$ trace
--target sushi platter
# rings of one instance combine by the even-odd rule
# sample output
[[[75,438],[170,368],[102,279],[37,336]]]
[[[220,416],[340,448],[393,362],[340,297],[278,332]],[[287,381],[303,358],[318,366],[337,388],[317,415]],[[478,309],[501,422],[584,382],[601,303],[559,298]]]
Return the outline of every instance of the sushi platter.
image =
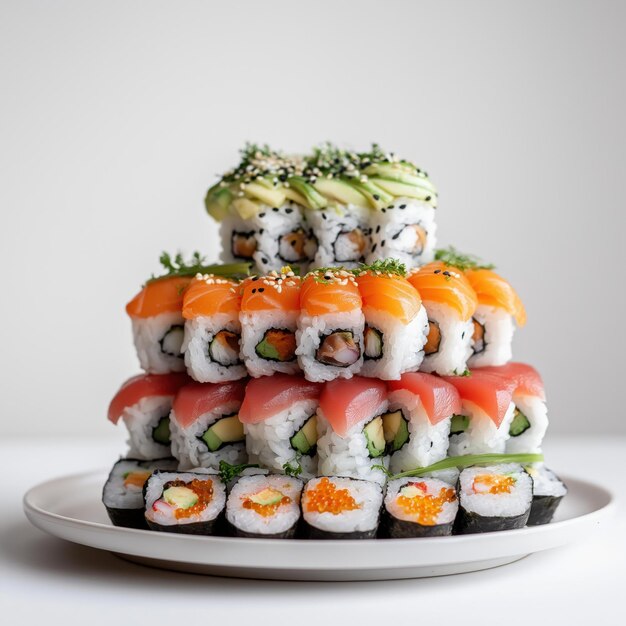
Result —
[[[347,540],[374,541],[367,554],[395,554],[392,577],[458,571],[488,567],[567,540],[568,532],[556,533],[553,517],[573,500],[572,487],[547,467],[541,448],[549,423],[544,383],[533,365],[512,361],[512,335],[526,323],[526,308],[510,283],[479,257],[436,245],[437,190],[424,170],[374,144],[368,152],[352,152],[326,144],[305,154],[288,155],[265,146],[246,145],[239,162],[207,191],[206,212],[220,224],[221,250],[213,259],[201,253],[161,255],[162,273],[149,277],[126,306],[141,373],[124,382],[109,404],[108,419],[128,430],[128,448],[100,483],[103,511],[116,528],[75,522],[98,546],[145,559],[173,561],[168,549],[129,551],[122,546],[177,545],[173,535],[211,547],[210,554],[227,554],[226,561],[184,561],[203,567],[239,568],[249,574],[263,567],[253,559],[232,560],[267,541],[279,541],[285,560],[266,567],[278,570],[310,556],[314,572],[347,572],[364,559],[356,557],[359,542],[336,545]],[[31,501],[28,514],[42,525],[46,514]],[[363,577],[380,576],[379,568],[366,562]],[[591,507],[577,522],[583,525],[600,510]],[[594,492],[592,486],[577,482],[581,494]],[[468,569],[458,569],[460,554]]]

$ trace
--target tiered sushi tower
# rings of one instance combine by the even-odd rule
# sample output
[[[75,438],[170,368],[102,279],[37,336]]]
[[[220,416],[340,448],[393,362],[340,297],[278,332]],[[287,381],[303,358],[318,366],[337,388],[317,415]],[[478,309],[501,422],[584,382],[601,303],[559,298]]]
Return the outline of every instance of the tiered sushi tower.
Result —
[[[415,537],[512,529],[549,522],[567,489],[544,464],[541,446],[548,424],[543,383],[532,366],[511,362],[514,327],[525,324],[525,307],[509,283],[475,257],[435,248],[437,192],[424,171],[374,145],[368,153],[354,153],[326,145],[305,155],[288,156],[265,147],[247,146],[238,165],[207,192],[206,209],[220,224],[223,264],[207,265],[203,256],[162,255],[163,275],[150,278],[126,307],[143,373],[125,382],[110,404],[109,419],[116,424],[122,418],[129,432],[129,451],[114,466],[104,488],[103,501],[114,524],[162,531],[260,537],[344,538]]]

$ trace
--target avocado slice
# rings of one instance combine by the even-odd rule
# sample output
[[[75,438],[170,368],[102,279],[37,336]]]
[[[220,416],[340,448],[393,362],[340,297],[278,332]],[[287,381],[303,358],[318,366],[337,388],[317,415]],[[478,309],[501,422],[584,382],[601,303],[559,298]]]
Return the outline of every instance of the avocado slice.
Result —
[[[214,452],[218,450],[224,445],[231,443],[235,443],[244,440],[245,436],[243,426],[239,420],[238,415],[236,414],[221,419],[212,424],[199,438],[205,443],[210,451]]]
[[[314,184],[315,189],[328,198],[336,201],[343,205],[352,205],[364,208],[370,208],[370,204],[364,195],[349,184],[339,179],[319,178]]]
[[[409,167],[393,163],[375,163],[367,167],[364,171],[367,176],[377,177],[410,185],[417,186],[421,186],[430,185],[430,181],[424,177],[419,176]],[[434,191],[434,187],[431,189]]]
[[[276,188],[275,187],[269,188],[264,185],[254,182],[244,185],[243,189],[244,193],[250,198],[258,200],[272,207],[279,207],[285,202],[285,195],[282,189]]]
[[[426,203],[430,204],[435,208],[437,204],[437,197],[436,192],[416,186],[380,178],[372,178],[371,181],[375,183],[378,187],[384,189],[387,193],[391,194],[395,197],[405,197],[414,198]]]
[[[303,196],[306,201],[306,206],[312,209],[320,209],[325,208],[328,204],[328,200],[316,190],[314,186],[308,183],[304,178],[297,176],[293,176],[288,179],[289,186]]]
[[[376,209],[380,209],[386,207],[393,200],[393,196],[379,186],[375,184],[370,180],[363,182],[357,179],[342,179],[366,197],[372,207]]]
[[[284,497],[283,493],[277,490],[267,487],[256,493],[247,497],[253,503],[263,506],[269,506],[279,504]]]
[[[408,424],[400,410],[387,413],[382,416],[384,436],[387,448],[389,452],[394,452],[402,448],[409,438]]]
[[[158,424],[153,428],[152,433],[152,437],[154,441],[162,445],[168,446],[171,444],[170,429],[170,424],[169,415],[160,418]]]
[[[165,489],[163,492],[162,498],[169,504],[181,509],[187,509],[195,505],[198,501],[198,495],[190,488],[183,486],[172,486]]]
[[[255,346],[255,352],[260,357],[269,360],[283,362],[288,362],[294,360],[296,347],[295,335],[293,331],[282,329],[269,329],[264,335],[262,340]]]
[[[229,208],[233,199],[233,194],[229,188],[217,185],[209,189],[205,198],[205,206],[208,213],[218,222],[222,221],[229,213]]]
[[[454,414],[451,419],[450,435],[454,435],[463,433],[469,426],[469,417],[464,415]]]
[[[303,426],[295,435],[290,438],[290,443],[293,449],[302,454],[312,456],[314,455],[317,443],[317,415],[313,415],[307,420]]]
[[[371,458],[376,458],[382,456],[385,452],[386,444],[384,435],[382,415],[373,419],[365,426],[363,430],[366,440],[367,449]]]
[[[516,408],[514,412],[514,416],[509,430],[509,435],[512,437],[516,437],[522,434],[531,427],[530,423],[528,419],[520,410]]]

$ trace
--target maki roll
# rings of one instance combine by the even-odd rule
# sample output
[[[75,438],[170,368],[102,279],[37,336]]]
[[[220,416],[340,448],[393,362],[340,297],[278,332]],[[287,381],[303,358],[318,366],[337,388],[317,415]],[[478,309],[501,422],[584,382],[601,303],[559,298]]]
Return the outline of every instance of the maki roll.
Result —
[[[400,381],[389,381],[389,411],[383,419],[387,432],[392,426],[392,422],[397,422],[397,426],[393,423],[394,437],[386,436],[386,439],[391,439],[391,472],[397,473],[428,466],[445,458],[448,452],[450,428],[453,415],[460,413],[461,409],[460,397],[454,385],[438,377],[420,372],[403,374]]]
[[[240,342],[241,328],[239,317],[241,300],[238,282],[208,274],[198,274],[191,282],[184,294],[182,312],[184,323],[184,340],[182,348],[188,373],[195,381],[215,383],[240,379],[246,376],[247,372],[240,355]]]
[[[362,300],[363,313],[365,317],[364,340],[364,360],[360,375],[388,380],[397,380],[403,372],[418,370],[424,356],[424,346],[429,329],[427,315],[417,291],[404,277],[405,267],[392,259],[358,271],[356,280]]]
[[[174,400],[170,417],[172,453],[179,461],[179,469],[186,470],[201,467],[217,470],[221,460],[233,465],[247,462],[243,426],[239,420],[238,413],[243,400],[246,381],[241,380],[215,384],[191,383],[181,388]]]
[[[179,533],[207,535],[216,534],[220,531],[220,523],[222,519],[226,501],[226,488],[217,474],[193,472],[175,472],[155,471],[145,484],[145,518],[150,530]]]
[[[383,496],[381,487],[378,483],[341,477],[323,477],[311,479],[305,486],[302,497],[303,532],[308,539],[368,539],[376,538]]]
[[[384,416],[388,412],[387,389],[383,381],[360,377],[355,377],[349,380],[336,380],[325,384],[320,399],[317,425],[319,438],[317,444],[319,459],[318,474],[328,476],[341,476],[364,479],[384,484],[387,479],[382,468],[386,468],[389,462],[388,447],[384,431]]]
[[[361,370],[363,363],[363,344],[364,316],[361,309],[362,301],[354,275],[350,271],[339,269],[327,269],[310,272],[303,281],[300,296],[301,313],[298,322],[298,330],[296,335],[298,360],[306,378],[318,382],[333,380],[337,378],[350,378]]]
[[[240,319],[242,330],[242,354],[249,373],[252,377],[269,376],[277,372],[288,374],[297,374],[300,370],[296,357],[296,329],[300,306],[300,278],[293,273],[288,266],[277,272],[272,272],[266,276],[250,278],[243,282]]]
[[[317,474],[318,407],[321,385],[306,380],[300,376],[290,376],[283,374],[275,374],[275,376],[253,379],[248,383],[244,399],[239,414],[245,432],[246,446],[250,463],[256,463],[275,472],[301,472],[305,478]]]
[[[126,312],[131,317],[134,342],[141,368],[150,374],[161,374],[185,371],[185,363],[181,349],[184,335],[184,319],[182,315],[183,294],[192,277],[167,277],[149,281],[143,288],[126,306]]]
[[[425,357],[420,367],[422,371],[444,375],[462,375],[466,370],[467,359],[472,355],[472,334],[473,330],[472,319],[477,303],[476,296],[467,279],[461,271],[440,262],[433,262],[409,274],[407,279],[419,293],[427,313],[429,326],[427,339],[424,347]]]
[[[147,527],[144,514],[143,486],[154,470],[172,470],[177,468],[177,461],[172,458],[157,459],[152,461],[124,458],[115,463],[104,485],[102,499],[108,515],[113,525],[122,527],[146,529]]]
[[[281,538],[293,538],[300,518],[300,500],[303,484],[301,480],[283,475],[269,475],[267,476],[245,476],[239,479],[230,492],[226,506],[226,518],[234,535],[241,537]]]
[[[561,501],[568,491],[566,485],[559,479],[557,475],[542,464],[537,464],[525,468],[532,478],[533,482],[533,495],[531,509],[527,524],[530,526],[547,524],[551,521]]]
[[[453,527],[458,509],[458,501],[455,489],[446,482],[432,478],[401,478],[389,482],[384,502],[384,536],[392,538],[399,538],[443,536],[452,534]]]
[[[504,464],[485,467],[469,467],[460,472],[458,487],[460,506],[455,526],[455,532],[465,534],[524,528],[529,517],[533,493],[533,482],[530,476],[519,464]]]
[[[174,398],[180,388],[189,382],[189,378],[183,373],[171,374],[146,374],[135,376],[125,382],[110,403],[108,411],[108,418],[112,423],[117,424],[122,419],[129,433],[129,457],[145,460],[159,459],[171,456],[170,412]]]

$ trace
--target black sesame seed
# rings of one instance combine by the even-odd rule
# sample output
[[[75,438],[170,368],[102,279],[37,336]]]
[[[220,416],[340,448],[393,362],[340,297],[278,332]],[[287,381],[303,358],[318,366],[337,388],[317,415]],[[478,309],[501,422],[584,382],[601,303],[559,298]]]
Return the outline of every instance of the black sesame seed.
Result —
[[[257,289],[255,288],[251,290],[253,291],[252,292],[253,294],[257,292]]]
[[[434,274],[438,274],[442,272],[440,271],[442,270],[438,269],[434,271]]]
[[[278,177],[281,182],[285,182],[287,180],[287,176],[284,174],[282,174]]]
[[[381,228],[379,224],[376,228],[376,231],[374,232],[379,233]]]
[[[381,247],[384,247],[386,242],[386,240],[382,240],[381,245]]]
[[[431,200],[431,196],[429,195],[430,196],[426,196],[425,201],[428,202]]]
[[[259,231],[260,234],[263,234],[264,233],[264,229],[262,227]]]
[[[292,240],[291,242],[291,246],[294,247],[296,247],[297,243],[297,241],[296,240]]]
[[[321,214],[322,219],[326,220],[327,218],[326,214],[323,211]]]
[[[374,244],[372,247],[372,252],[374,252],[376,250],[377,246],[377,244]]]
[[[264,288],[259,288],[258,291],[260,293],[264,292]]]
[[[390,205],[389,207],[386,207],[391,210],[392,209],[394,209],[394,205]]]
[[[462,334],[462,339],[464,339],[465,335],[465,330]]]
[[[263,258],[261,259],[262,263],[267,264],[269,263],[269,260],[267,258]]]
[[[263,212],[259,214],[260,219],[261,218],[265,217],[265,212]]]
[[[400,209],[404,209],[406,208],[406,204],[403,204],[399,206]]]
[[[381,209],[384,214],[386,211],[386,210],[387,209],[383,208]]]
[[[285,211],[285,213],[289,214],[293,212],[293,209],[291,208],[286,208]]]
[[[258,276],[256,276],[252,278],[252,280],[253,282],[259,280],[260,277]]]
[[[395,240],[400,236],[400,232],[397,233],[392,236],[392,239]]]
[[[278,212],[279,210],[279,208],[275,207],[271,209],[273,210],[271,211]]]
[[[380,196],[376,194],[373,194],[374,201],[375,200],[377,201],[380,200]]]
[[[445,276],[450,276],[450,272],[448,271],[444,271],[443,274]]]

